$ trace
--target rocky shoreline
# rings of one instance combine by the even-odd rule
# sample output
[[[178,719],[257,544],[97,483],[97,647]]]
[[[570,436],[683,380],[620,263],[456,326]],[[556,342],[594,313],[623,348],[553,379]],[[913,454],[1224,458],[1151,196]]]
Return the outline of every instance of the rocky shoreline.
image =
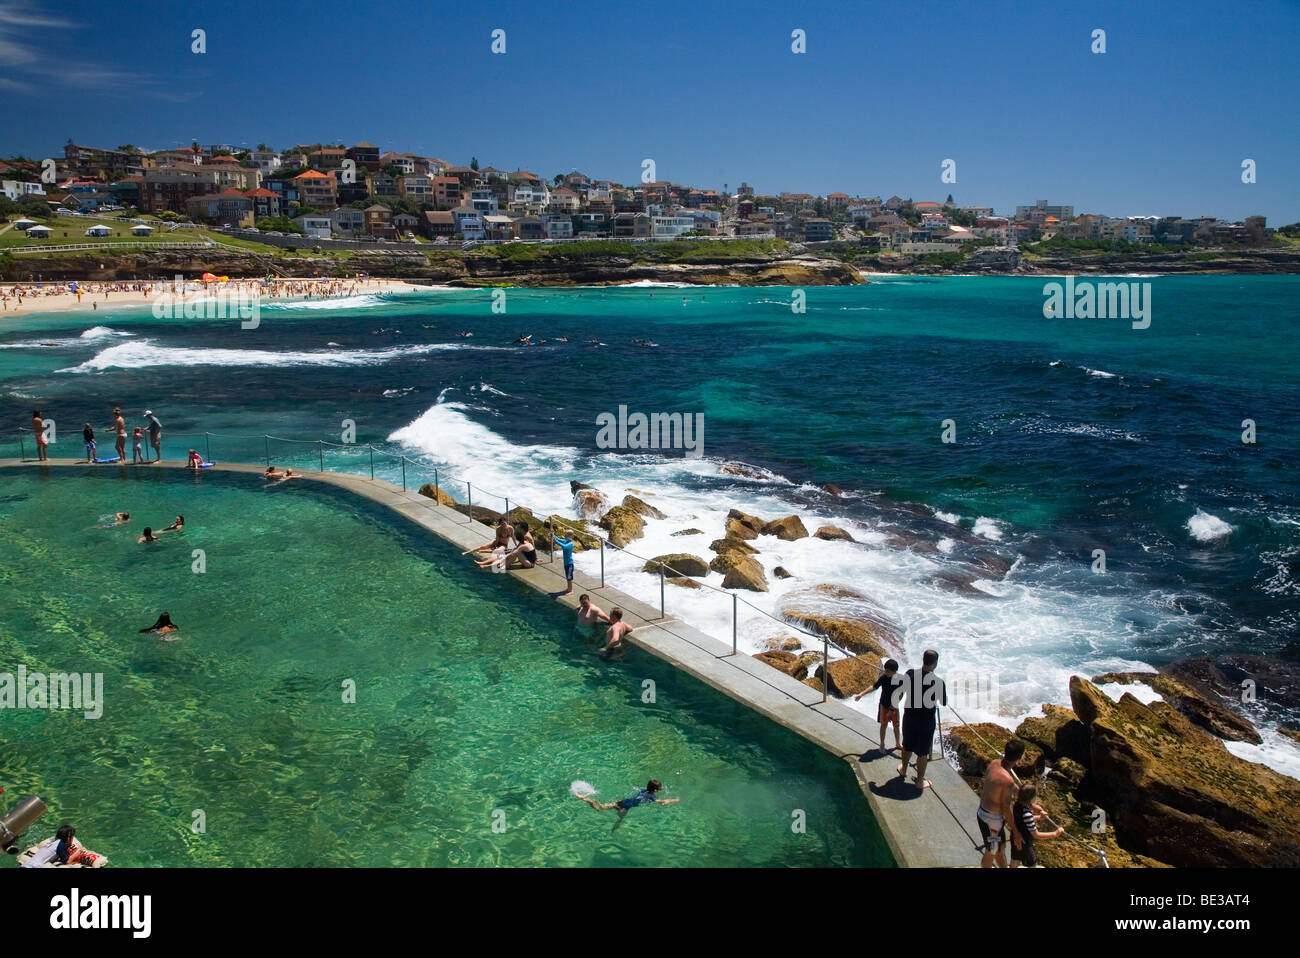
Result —
[[[509,286],[546,287],[615,285],[641,281],[711,285],[764,286],[856,285],[864,282],[858,270],[837,259],[810,254],[759,254],[743,257],[697,257],[691,262],[651,262],[613,254],[549,256],[518,260],[486,254],[413,251],[355,251],[345,258],[304,251],[290,255],[267,255],[222,247],[209,250],[155,250],[113,254],[92,253],[65,256],[15,255],[0,258],[0,279],[7,281],[116,281],[136,279],[170,279],[179,274],[190,276],[206,272],[240,278],[265,276],[272,272],[283,277],[352,276],[359,273],[426,284],[466,287]]]
[[[947,726],[942,749],[976,791],[985,771],[1013,735],[1028,744],[1016,774],[1039,781],[1039,803],[1073,838],[1039,842],[1040,861],[1047,867],[1101,867],[1101,849],[1108,867],[1199,867],[1300,866],[1300,781],[1229,753],[1224,741],[1260,743],[1263,739],[1240,705],[1254,700],[1287,710],[1300,710],[1300,661],[1235,654],[1178,660],[1154,672],[1125,672],[1070,678],[1070,708],[1048,704],[1013,730],[994,723]],[[884,657],[903,658],[903,629],[888,612],[860,590],[836,584],[811,582],[783,598],[778,616],[795,628],[783,632],[777,622],[755,658],[819,691],[843,699],[871,689]],[[762,539],[789,541],[813,538],[868,547],[846,529],[823,525],[811,533],[797,514],[767,520],[732,508],[719,530],[685,529],[673,534],[688,541],[714,534],[707,556],[686,550],[649,557],[641,571],[680,588],[703,588],[696,578],[720,572],[724,589],[769,592],[768,576],[791,577],[781,566],[764,567]],[[543,521],[562,523],[580,551],[600,548],[600,533],[621,550],[644,536],[646,523],[665,519],[664,513],[630,490],[619,503],[592,485],[572,481],[574,518],[539,516],[518,506],[506,518],[528,523],[541,550],[550,545]],[[958,539],[967,549],[945,587],[990,596],[978,584],[1003,579],[1012,564],[979,538],[950,523],[932,529],[933,517],[910,524],[908,504],[884,503],[893,519],[884,548],[924,548],[935,535]],[[501,517],[490,509],[468,506],[427,485],[419,492],[491,526]],[[1129,691],[1113,702],[1098,685],[1146,685],[1161,698],[1145,705]],[[844,653],[827,661],[820,636]],[[738,475],[753,467],[728,463]],[[822,493],[837,497],[839,490],[827,484]],[[1300,731],[1282,730],[1300,742]]]

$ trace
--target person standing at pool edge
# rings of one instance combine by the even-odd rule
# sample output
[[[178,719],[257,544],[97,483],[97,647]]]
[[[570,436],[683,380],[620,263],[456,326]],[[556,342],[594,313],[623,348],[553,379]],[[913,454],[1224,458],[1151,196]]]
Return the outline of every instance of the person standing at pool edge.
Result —
[[[940,705],[946,705],[946,689],[942,680],[934,673],[939,657],[938,652],[931,649],[924,652],[922,669],[918,672],[914,667],[905,673],[905,688],[907,704],[903,711],[902,730],[902,755],[898,771],[899,777],[905,780],[911,756],[916,754],[917,780],[918,789],[931,788],[931,783],[924,777],[930,754]]]
[[[562,594],[567,595],[573,592],[574,563],[573,558],[574,544],[573,540],[562,537],[556,533],[552,526],[552,522],[548,520],[543,524],[550,534],[555,546],[559,547],[563,554],[563,565],[567,583],[566,589]]]
[[[118,456],[119,462],[125,462],[126,444],[127,435],[125,422],[120,409],[115,407],[113,411],[114,419],[113,427],[116,437],[116,443],[115,447]]]
[[[149,424],[148,428],[150,444],[154,452],[154,462],[160,462],[161,458],[161,424],[151,410],[147,410],[144,415]]]
[[[32,426],[36,442],[39,461],[45,461],[49,458],[47,454],[48,438],[45,432],[45,424],[41,414],[41,409],[33,410]]]

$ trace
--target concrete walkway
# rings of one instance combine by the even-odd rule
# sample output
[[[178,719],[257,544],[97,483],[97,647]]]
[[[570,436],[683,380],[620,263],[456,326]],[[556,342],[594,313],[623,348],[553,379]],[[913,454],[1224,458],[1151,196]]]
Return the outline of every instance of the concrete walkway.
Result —
[[[850,763],[897,864],[904,867],[966,867],[978,865],[977,796],[940,755],[926,769],[932,788],[921,791],[897,777],[898,756],[881,752],[877,722],[831,698],[823,703],[821,693],[743,652],[735,655],[729,646],[632,597],[583,574],[575,572],[574,593],[556,600],[575,609],[579,593],[599,594],[606,607],[619,606],[634,629],[630,642]],[[297,481],[326,483],[386,507],[462,550],[477,547],[492,539],[493,529],[431,499],[385,481],[345,473],[305,471]],[[184,468],[184,462],[168,461],[158,465],[87,464],[83,461],[0,459],[0,468],[21,467],[38,470],[48,467],[77,468],[89,471],[145,471]],[[543,561],[535,567],[508,572],[541,593],[554,594],[566,587],[561,564]],[[263,465],[221,463],[203,472],[264,473]]]

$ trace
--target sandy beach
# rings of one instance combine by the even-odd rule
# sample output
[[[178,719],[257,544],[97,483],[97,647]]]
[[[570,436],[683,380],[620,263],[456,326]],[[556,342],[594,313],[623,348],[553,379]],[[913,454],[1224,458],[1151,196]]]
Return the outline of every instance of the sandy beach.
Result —
[[[341,298],[355,295],[429,292],[431,287],[393,279],[370,278],[362,279],[294,279],[242,280],[221,283],[188,281],[178,284],[171,281],[137,281],[0,284],[0,317],[79,309],[96,310],[110,306],[148,306],[160,295],[198,299],[216,295],[250,300],[258,296],[262,301],[281,300],[309,300]]]

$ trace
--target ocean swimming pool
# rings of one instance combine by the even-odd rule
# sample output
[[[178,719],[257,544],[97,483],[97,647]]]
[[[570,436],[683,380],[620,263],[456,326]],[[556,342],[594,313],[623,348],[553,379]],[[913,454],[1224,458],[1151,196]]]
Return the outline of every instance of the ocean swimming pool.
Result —
[[[845,764],[647,655],[634,653],[622,665],[607,666],[571,635],[570,614],[508,578],[479,575],[447,544],[342,493],[288,484],[265,489],[257,479],[149,470],[139,479],[114,470],[0,471],[0,537],[7,543],[0,573],[0,670],[92,672],[104,675],[104,712],[96,721],[71,711],[0,710],[0,756],[6,796],[38,793],[52,809],[24,838],[44,838],[65,820],[117,866],[539,865],[748,866],[888,865],[892,859]],[[590,780],[606,801],[621,797],[656,776],[680,805],[635,810],[615,832],[613,812],[597,813],[569,796],[570,781]],[[187,530],[147,547],[134,542],[144,525],[162,526],[184,513]],[[182,627],[174,643],[139,634],[165,608]],[[99,529],[98,518],[121,509],[132,512],[130,525]],[[355,703],[343,702],[347,681],[355,682]],[[194,572],[195,550],[201,550],[206,572]],[[191,828],[201,810],[205,831]]]

